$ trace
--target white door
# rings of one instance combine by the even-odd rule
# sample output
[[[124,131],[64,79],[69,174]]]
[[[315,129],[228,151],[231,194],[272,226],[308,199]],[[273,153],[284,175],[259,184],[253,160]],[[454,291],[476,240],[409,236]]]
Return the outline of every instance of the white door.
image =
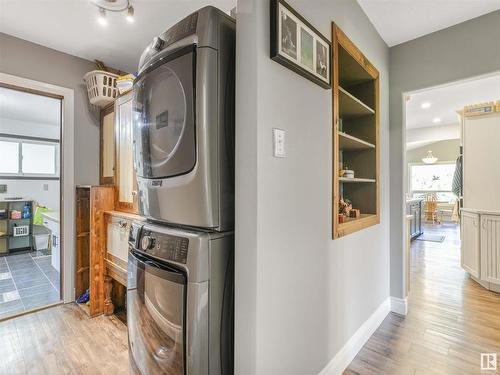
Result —
[[[484,281],[499,285],[500,285],[500,216],[496,215],[481,215],[481,279]]]
[[[480,278],[480,244],[479,215],[474,213],[464,212],[463,211],[461,219],[461,265],[464,270],[476,278]]]

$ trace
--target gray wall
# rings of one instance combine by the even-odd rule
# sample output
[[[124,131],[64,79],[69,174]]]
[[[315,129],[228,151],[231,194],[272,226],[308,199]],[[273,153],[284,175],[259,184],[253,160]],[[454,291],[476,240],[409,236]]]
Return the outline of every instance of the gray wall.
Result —
[[[391,180],[390,184],[391,196],[391,295],[403,298],[403,252],[404,214],[403,205],[406,177],[406,163],[403,147],[404,135],[402,93],[434,86],[486,74],[500,70],[500,50],[499,46],[500,24],[500,10],[394,47],[390,48],[390,158]]]
[[[99,180],[99,117],[98,113],[90,109],[83,80],[83,76],[86,72],[95,69],[95,63],[5,34],[0,32],[0,72],[34,80],[45,82],[64,87],[74,89],[75,129],[75,184],[98,184]]]
[[[456,161],[460,152],[459,149],[461,143],[460,139],[452,139],[440,141],[421,147],[410,150],[407,151],[406,155],[407,163],[422,163],[422,159],[426,156],[428,151],[431,150],[434,156],[438,158],[440,162],[451,161]]]
[[[330,40],[332,19],[338,24],[379,70],[381,74],[381,224],[337,240],[331,240],[332,194],[332,119],[331,90],[325,90],[269,59],[269,1],[255,0],[238,0],[237,56],[236,191],[236,328],[235,362],[237,374],[290,375],[316,374],[322,370],[360,326],[389,297],[389,162],[388,85],[389,51],[357,3],[351,0],[294,0],[288,1]],[[287,158],[277,159],[272,156],[272,130],[275,126],[286,130]]]

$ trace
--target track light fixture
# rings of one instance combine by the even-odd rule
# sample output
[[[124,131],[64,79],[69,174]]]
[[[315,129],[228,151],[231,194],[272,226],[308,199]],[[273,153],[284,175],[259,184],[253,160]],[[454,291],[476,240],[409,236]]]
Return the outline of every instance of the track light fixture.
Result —
[[[126,12],[126,20],[129,24],[134,22],[134,7],[131,5],[130,0],[90,0],[98,9],[98,23],[102,26],[107,26],[108,22],[106,16],[108,11],[111,12]]]

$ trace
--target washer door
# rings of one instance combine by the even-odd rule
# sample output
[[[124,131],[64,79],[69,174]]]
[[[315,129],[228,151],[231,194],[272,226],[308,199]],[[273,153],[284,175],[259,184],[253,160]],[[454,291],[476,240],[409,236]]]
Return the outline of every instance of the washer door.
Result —
[[[137,176],[148,178],[165,178],[188,173],[194,168],[196,161],[195,120],[194,108],[195,100],[195,65],[196,51],[194,47],[190,46],[174,52],[140,75],[134,85],[134,123],[135,157]]]
[[[127,321],[129,341],[129,349],[134,366],[144,375],[158,375],[162,374],[185,375],[185,307],[187,280],[185,275],[179,271],[145,257],[131,249],[129,256],[129,262],[127,294]]]

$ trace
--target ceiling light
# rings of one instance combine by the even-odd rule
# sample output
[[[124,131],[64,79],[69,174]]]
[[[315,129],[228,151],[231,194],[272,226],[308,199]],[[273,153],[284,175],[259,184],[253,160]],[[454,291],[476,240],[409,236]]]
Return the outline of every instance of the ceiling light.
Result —
[[[429,150],[426,157],[422,158],[422,161],[426,164],[433,164],[437,162],[438,160],[438,158],[433,156],[432,152],[433,151]]]
[[[431,107],[431,103],[429,102],[424,102],[421,104],[421,108],[423,109],[427,109]]]
[[[441,119],[438,117],[434,118],[432,121],[434,122],[432,123],[437,123],[441,122]]]
[[[99,24],[102,26],[107,26],[108,23],[106,17],[106,12],[103,8],[99,8],[99,14],[97,19]]]
[[[130,23],[133,23],[134,21],[134,8],[131,6],[129,6],[127,12],[126,20]]]

